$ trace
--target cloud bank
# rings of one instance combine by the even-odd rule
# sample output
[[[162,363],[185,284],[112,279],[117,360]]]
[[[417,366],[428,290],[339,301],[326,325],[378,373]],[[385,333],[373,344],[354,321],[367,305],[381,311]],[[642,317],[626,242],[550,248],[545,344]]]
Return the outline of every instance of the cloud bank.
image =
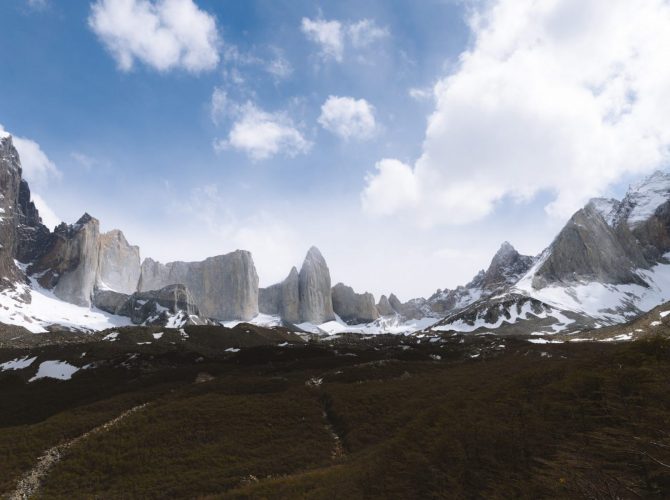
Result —
[[[567,217],[589,198],[605,192],[609,186],[628,175],[640,175],[666,164],[670,143],[670,67],[666,62],[670,44],[670,4],[662,0],[567,0],[561,1],[495,0],[473,14],[469,20],[474,40],[471,48],[461,54],[457,69],[434,85],[435,108],[428,121],[422,153],[412,166],[384,159],[367,178],[362,197],[363,208],[370,214],[389,215],[408,212],[424,225],[445,223],[462,224],[486,217],[503,197],[526,202],[541,192],[552,192],[553,200],[545,209],[552,215]]]

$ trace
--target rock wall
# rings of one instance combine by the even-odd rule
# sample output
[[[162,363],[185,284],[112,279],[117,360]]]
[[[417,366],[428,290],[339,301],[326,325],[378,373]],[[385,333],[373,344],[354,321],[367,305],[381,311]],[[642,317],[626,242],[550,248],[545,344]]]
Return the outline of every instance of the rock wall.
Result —
[[[341,283],[337,283],[332,289],[332,302],[334,312],[344,321],[351,324],[369,323],[379,318],[380,314],[376,306],[373,295],[367,292],[362,294],[356,293],[352,288]]]
[[[164,264],[145,258],[141,268],[141,275],[138,287],[139,291],[156,290],[172,284],[183,284],[191,291],[202,315],[221,320],[250,320],[259,313],[258,302],[259,296],[257,275],[251,254],[246,251],[238,250],[229,254],[212,257],[200,262],[173,262]]]
[[[101,234],[99,244],[99,258],[97,282],[97,287],[103,289],[110,289],[122,293],[131,294],[137,290],[141,272],[140,253],[139,247],[130,245],[121,231],[113,230],[107,233]]]

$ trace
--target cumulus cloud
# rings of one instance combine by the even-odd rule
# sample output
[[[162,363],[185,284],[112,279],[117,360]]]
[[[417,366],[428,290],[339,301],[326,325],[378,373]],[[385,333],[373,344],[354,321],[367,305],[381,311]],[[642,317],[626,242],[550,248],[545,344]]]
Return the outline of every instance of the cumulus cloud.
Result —
[[[374,114],[374,108],[364,99],[355,99],[351,97],[342,97],[330,95],[321,108],[321,113],[318,119],[319,124],[324,128],[347,140],[352,138],[361,140],[368,139],[374,135],[377,127]]]
[[[375,215],[390,215],[402,208],[416,205],[419,200],[419,188],[411,167],[395,159],[384,159],[376,163],[377,173],[369,175],[367,179],[367,187],[362,197],[363,206],[366,211]]]
[[[389,32],[387,28],[379,27],[374,20],[366,19],[351,23],[343,23],[337,20],[329,20],[302,18],[301,29],[309,40],[319,45],[321,57],[325,59],[333,59],[338,62],[342,62],[346,43],[355,49],[362,49],[388,36]]]
[[[216,141],[214,145],[216,150],[235,149],[245,153],[254,160],[264,160],[281,153],[291,157],[307,152],[312,144],[306,139],[290,117],[284,113],[278,112],[273,113],[264,111],[251,102],[247,103],[236,108],[236,118],[228,135],[227,139]]]
[[[308,39],[320,46],[322,56],[325,58],[332,58],[339,62],[342,61],[344,46],[344,36],[342,28],[342,24],[338,21],[312,20],[308,18],[302,18],[301,29]]]
[[[219,39],[215,18],[201,9],[191,0],[97,0],[92,6],[88,21],[89,25],[115,59],[120,69],[124,71],[131,70],[136,60],[160,71],[165,71],[178,68],[193,72],[197,72],[214,69],[219,61],[218,47]]]
[[[362,194],[364,207],[372,213],[414,212],[422,223],[463,223],[485,217],[503,197],[525,202],[541,191],[553,193],[554,199],[545,209],[551,214],[566,218],[590,197],[604,193],[609,186],[626,176],[646,173],[667,163],[670,143],[670,67],[664,47],[670,47],[670,4],[662,0],[565,0],[560,2],[525,0],[495,0],[476,12],[469,20],[474,37],[473,47],[461,54],[457,69],[434,86],[436,107],[429,119],[421,156],[404,176],[417,186],[419,204],[412,199],[384,210],[386,193],[378,186],[395,183],[395,170],[380,169],[367,177],[367,186]]]

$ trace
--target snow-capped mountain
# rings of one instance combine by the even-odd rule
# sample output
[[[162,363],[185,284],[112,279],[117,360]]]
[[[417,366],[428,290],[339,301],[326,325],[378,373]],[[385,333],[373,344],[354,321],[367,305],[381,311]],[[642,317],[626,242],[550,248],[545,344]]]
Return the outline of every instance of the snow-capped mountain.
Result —
[[[548,248],[535,258],[527,271],[514,282],[509,281],[495,296],[481,298],[452,313],[431,328],[438,330],[469,331],[477,330],[554,332],[614,324],[626,321],[670,299],[670,174],[657,172],[629,188],[622,201],[600,198],[591,200],[585,207],[573,215]]]
[[[294,267],[283,282],[260,290],[251,253],[241,250],[195,262],[160,263],[148,258],[141,262],[139,248],[130,244],[119,229],[101,234],[98,220],[85,213],[74,225],[61,224],[52,231],[43,225],[21,171],[20,159],[8,134],[0,138],[0,322],[38,332],[53,328],[96,330],[127,324],[179,326],[186,324],[252,322],[261,325],[286,325],[312,332],[404,333],[421,329],[466,332],[564,332],[624,322],[670,299],[670,175],[659,171],[631,187],[622,200],[596,198],[574,214],[547,249],[535,257],[520,255],[508,241],[503,243],[486,270],[480,271],[468,284],[402,303],[393,292],[376,302],[371,293],[360,293],[341,283],[331,286],[330,272],[322,253],[314,246],[308,251],[300,271]]]

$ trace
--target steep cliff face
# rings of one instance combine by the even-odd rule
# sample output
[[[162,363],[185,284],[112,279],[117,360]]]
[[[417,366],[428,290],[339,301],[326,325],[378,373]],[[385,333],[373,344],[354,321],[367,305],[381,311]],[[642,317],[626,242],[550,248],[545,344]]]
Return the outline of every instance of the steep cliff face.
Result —
[[[21,273],[14,262],[18,246],[18,226],[19,220],[18,213],[21,178],[21,168],[18,154],[13,145],[11,136],[5,135],[0,130],[0,154],[0,289],[6,288],[21,279]]]
[[[612,227],[595,204],[591,203],[574,215],[551,244],[542,263],[537,270],[533,279],[533,287],[540,288],[552,283],[566,283],[582,281],[597,281],[602,283],[615,284],[633,283],[644,284],[635,270],[649,266],[640,246],[624,222]]]
[[[299,292],[300,316],[302,321],[316,324],[320,324],[335,319],[332,303],[330,273],[324,258],[316,247],[311,247],[304,261],[299,274]]]
[[[31,272],[39,272],[40,264],[53,264],[48,266],[45,274],[40,278],[40,282],[47,285],[53,285],[53,291],[56,296],[68,302],[83,306],[90,306],[93,293],[97,279],[97,274],[99,258],[99,221],[85,213],[74,225],[68,226],[62,225],[57,228],[51,239],[52,244]]]
[[[368,323],[378,319],[380,315],[378,311],[372,294],[367,292],[362,294],[356,293],[352,288],[341,283],[337,283],[332,289],[332,300],[334,312],[343,320],[350,324]]]
[[[183,284],[192,292],[203,316],[221,320],[250,320],[258,314],[258,277],[250,252],[238,250],[228,254],[209,258],[200,262],[174,262],[162,264],[147,258],[142,264],[141,275],[138,287],[139,291],[156,290],[172,284]]]
[[[97,282],[98,289],[110,289],[122,293],[130,294],[136,291],[139,282],[141,271],[139,247],[130,245],[121,231],[114,230],[100,235],[99,248],[99,258]]]
[[[284,320],[290,323],[301,323],[300,310],[299,281],[299,274],[296,268],[293,267],[286,279],[281,282],[259,290],[259,309],[261,313],[273,315],[278,315]]]

